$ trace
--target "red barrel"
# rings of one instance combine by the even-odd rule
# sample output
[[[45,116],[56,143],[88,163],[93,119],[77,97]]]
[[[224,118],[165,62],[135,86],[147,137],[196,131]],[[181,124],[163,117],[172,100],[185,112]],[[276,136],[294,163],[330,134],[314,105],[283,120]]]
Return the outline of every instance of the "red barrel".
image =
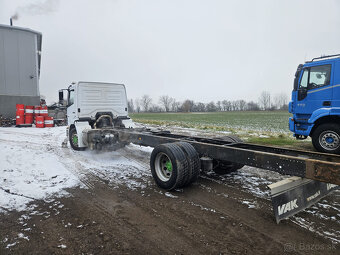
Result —
[[[53,117],[46,116],[44,121],[45,127],[54,127],[54,122]]]
[[[36,125],[36,117],[40,115],[40,112],[41,106],[34,106],[34,114],[33,112],[34,118],[34,122]]]
[[[40,111],[40,116],[44,116],[47,117],[48,115],[48,109],[46,105],[45,106],[41,106]]]
[[[17,126],[23,124],[24,124],[24,115],[17,115],[16,118],[16,124]]]
[[[26,106],[25,113],[25,124],[32,124],[33,122],[34,106]]]
[[[25,124],[32,124],[33,122],[33,115],[25,115]]]
[[[24,124],[24,120],[25,108],[24,104],[16,104],[16,125],[19,125]]]
[[[27,105],[25,110],[25,114],[28,115],[33,115],[34,111],[34,106],[31,106]]]
[[[25,113],[25,108],[24,104],[16,104],[16,115],[19,116],[17,115],[23,116]]]
[[[35,117],[40,115],[40,112],[41,106],[35,106],[34,109],[34,115]]]
[[[39,128],[44,128],[44,116],[36,116],[36,127]]]

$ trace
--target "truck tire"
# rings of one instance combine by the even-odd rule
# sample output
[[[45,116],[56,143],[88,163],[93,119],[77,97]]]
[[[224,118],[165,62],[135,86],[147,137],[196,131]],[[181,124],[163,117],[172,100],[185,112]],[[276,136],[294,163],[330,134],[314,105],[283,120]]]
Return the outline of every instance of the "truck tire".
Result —
[[[179,142],[175,144],[178,144],[184,152],[187,158],[189,171],[187,179],[184,182],[184,186],[188,186],[189,185],[197,180],[200,172],[200,160],[199,155],[194,147],[190,144],[186,142]]]
[[[328,124],[323,124],[317,127],[313,133],[312,136],[312,142],[314,147],[317,151],[329,153],[338,154],[340,153],[340,127],[338,124],[330,123]]]
[[[240,164],[236,164],[228,161],[220,160],[213,160],[213,170],[216,174],[220,175],[229,174],[238,170],[244,166]]]
[[[79,151],[83,151],[87,148],[83,147],[78,147],[78,139],[77,132],[75,127],[71,127],[69,131],[69,141],[71,146],[73,150]]]
[[[233,163],[229,161],[221,160],[213,160],[213,170],[216,174],[220,175],[229,174],[238,170],[244,166],[243,164]],[[218,137],[218,139],[229,142],[236,143],[243,143],[243,142],[239,137],[232,135],[227,135],[229,136]]]
[[[161,188],[168,190],[173,190],[177,188],[183,187],[188,177],[189,172],[189,168],[187,159],[185,154],[179,145],[172,143],[168,143],[166,144],[162,144],[154,148],[151,155],[150,162],[151,172],[154,179],[157,185]]]

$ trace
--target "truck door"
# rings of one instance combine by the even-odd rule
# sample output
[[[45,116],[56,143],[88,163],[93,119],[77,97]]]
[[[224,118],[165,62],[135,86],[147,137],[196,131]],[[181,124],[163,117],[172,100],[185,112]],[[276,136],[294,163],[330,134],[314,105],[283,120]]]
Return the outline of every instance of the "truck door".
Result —
[[[67,108],[67,117],[68,125],[74,124],[74,121],[77,119],[76,114],[75,96],[75,92],[73,88],[71,88],[68,93]]]
[[[302,73],[300,79],[296,102],[295,111],[298,122],[306,122],[314,111],[318,109],[331,106],[332,92],[332,64],[315,65],[304,68]]]

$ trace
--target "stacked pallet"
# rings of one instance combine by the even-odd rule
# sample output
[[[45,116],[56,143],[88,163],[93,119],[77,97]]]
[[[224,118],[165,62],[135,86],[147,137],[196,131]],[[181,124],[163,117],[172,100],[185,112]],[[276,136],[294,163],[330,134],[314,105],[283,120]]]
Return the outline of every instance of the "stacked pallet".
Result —
[[[10,127],[14,125],[14,120],[10,118],[6,117],[5,117],[2,115],[0,115],[0,127]]]

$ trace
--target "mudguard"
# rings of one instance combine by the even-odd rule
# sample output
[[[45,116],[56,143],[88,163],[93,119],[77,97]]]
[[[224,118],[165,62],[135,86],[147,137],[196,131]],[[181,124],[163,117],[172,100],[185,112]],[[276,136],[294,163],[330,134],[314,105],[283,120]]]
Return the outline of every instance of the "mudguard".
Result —
[[[78,146],[81,147],[87,147],[85,143],[83,141],[83,136],[86,135],[83,131],[87,129],[91,130],[92,129],[89,123],[90,122],[84,121],[78,121],[74,123],[77,131],[78,139]]]
[[[310,118],[309,117],[308,123],[313,124],[320,118],[331,115],[340,116],[340,107],[334,107],[330,108],[321,108],[313,112],[313,113]]]
[[[331,109],[332,108],[322,108],[315,110],[312,114],[310,118],[308,119],[308,123],[313,124],[320,118],[326,116],[330,115]]]
[[[311,206],[330,193],[335,190],[339,189],[340,186],[336,185],[293,176],[282,181],[272,184],[268,186],[271,192],[271,196],[274,214],[277,222],[278,223],[283,219],[290,217],[307,208]]]

